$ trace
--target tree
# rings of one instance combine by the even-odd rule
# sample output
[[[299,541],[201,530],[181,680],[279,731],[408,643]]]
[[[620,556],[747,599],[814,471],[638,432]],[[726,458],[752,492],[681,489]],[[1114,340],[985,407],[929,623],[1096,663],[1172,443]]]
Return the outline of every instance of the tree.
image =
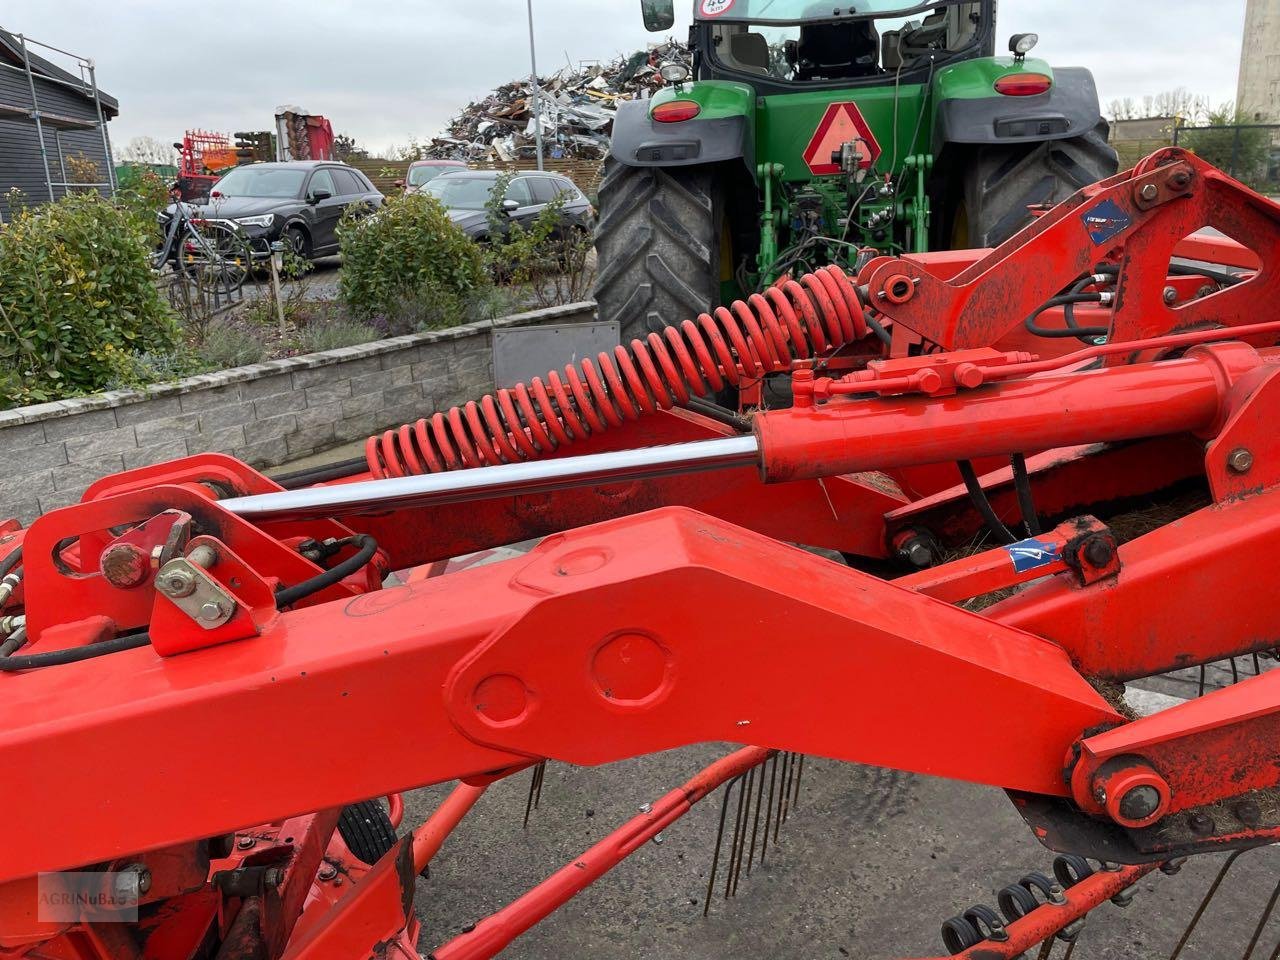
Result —
[[[1140,112],[1138,106],[1132,98],[1127,97],[1122,100],[1112,100],[1107,108],[1112,120],[1119,121],[1138,119]]]
[[[351,159],[368,159],[368,151],[360,146],[352,135],[340,133],[335,135],[333,143],[333,159],[345,162]]]
[[[120,159],[125,162],[143,164],[173,165],[176,161],[176,152],[171,143],[165,143],[153,137],[147,136],[139,136],[131,139],[120,153]]]
[[[1234,103],[1228,103],[1206,113],[1206,126],[1182,129],[1179,134],[1178,144],[1245,183],[1261,188],[1268,179],[1271,150],[1271,132],[1268,128],[1240,126],[1251,122],[1247,114],[1237,108]]]

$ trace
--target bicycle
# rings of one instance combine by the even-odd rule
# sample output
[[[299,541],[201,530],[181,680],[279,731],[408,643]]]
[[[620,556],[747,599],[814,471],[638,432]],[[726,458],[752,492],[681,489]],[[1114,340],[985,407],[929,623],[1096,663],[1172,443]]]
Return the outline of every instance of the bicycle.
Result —
[[[175,185],[169,189],[175,210],[167,225],[163,244],[152,256],[152,268],[160,272],[169,264],[182,280],[192,284],[202,295],[212,293],[215,299],[229,297],[241,289],[251,268],[253,260],[248,240],[234,224],[192,216],[190,205],[181,199],[181,192]]]

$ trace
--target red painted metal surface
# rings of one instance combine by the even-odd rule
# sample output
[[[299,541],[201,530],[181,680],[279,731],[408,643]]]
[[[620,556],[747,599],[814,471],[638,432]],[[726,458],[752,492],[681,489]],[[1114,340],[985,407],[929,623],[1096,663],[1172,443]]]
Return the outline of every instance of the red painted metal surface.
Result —
[[[863,291],[830,270],[614,355],[606,367],[571,377],[459,410],[417,447],[395,438],[380,468],[441,467],[729,436],[735,428],[668,406],[705,386],[736,383],[753,397],[760,376],[845,340],[857,348],[793,370],[795,407],[752,413],[762,467],[433,509],[388,509],[382,515],[252,524],[218,502],[280,487],[232,458],[207,455],[127,472],[92,485],[83,503],[46,515],[25,531],[0,522],[0,564],[22,546],[21,583],[0,605],[0,630],[27,640],[0,672],[0,767],[23,801],[9,806],[0,865],[0,955],[95,960],[188,956],[202,942],[266,960],[416,956],[415,878],[494,780],[548,758],[589,766],[706,740],[744,744],[500,911],[437,950],[438,959],[492,956],[714,790],[777,748],[1008,788],[1043,841],[1084,836],[1136,861],[1274,841],[1280,834],[1273,796],[1280,787],[1280,675],[1272,672],[1139,721],[1102,696],[1108,684],[1276,646],[1271,557],[1280,552],[1280,453],[1271,429],[1279,410],[1276,207],[1186,154],[1165,151],[1130,173],[1086,189],[997,251],[878,259],[863,270]],[[1045,533],[886,581],[779,541],[885,558],[931,537],[949,547],[974,537],[984,522],[951,461],[971,460],[993,511],[1012,527],[1023,519],[1008,455],[1025,453],[1036,511],[1059,525]],[[37,874],[80,867],[148,870],[147,912],[138,926],[46,922],[34,913]],[[460,780],[436,814],[372,865],[358,862],[334,829],[344,803],[395,794],[415,786]],[[1101,260],[1117,268],[1115,309],[1080,308],[1081,322],[1112,325],[1107,345],[1029,349],[1022,318]],[[973,960],[1018,956],[1153,870],[1150,864],[1101,870],[963,954]],[[155,583],[165,561],[199,555],[214,586],[238,605],[227,625],[208,631]],[[1193,485],[1206,499],[1125,543],[1082,509],[1157,496]],[[1170,256],[1197,257],[1257,273],[1201,295],[1205,275],[1169,276]],[[373,534],[380,548],[362,568],[314,582],[354,534]],[[545,535],[531,553],[489,565],[447,564],[454,555]],[[51,666],[41,656],[132,636],[134,648]],[[879,314],[895,346],[860,337],[868,308]],[[1034,824],[1033,803],[1066,812],[1067,832]],[[979,614],[955,604],[1018,588]],[[310,582],[316,592],[290,603],[275,590]],[[924,340],[954,349],[908,357],[904,346]],[[387,570],[422,565],[399,586],[384,587]],[[1188,234],[1208,224],[1248,244]],[[266,736],[288,749],[246,749],[244,738]],[[1010,717],[1018,718],[1019,750],[1007,750]]]

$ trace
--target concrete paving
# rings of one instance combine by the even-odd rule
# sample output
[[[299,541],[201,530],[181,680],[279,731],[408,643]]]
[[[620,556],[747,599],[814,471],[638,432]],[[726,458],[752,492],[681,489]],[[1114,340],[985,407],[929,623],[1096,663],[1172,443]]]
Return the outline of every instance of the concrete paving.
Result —
[[[741,879],[736,898],[725,902],[719,882],[708,918],[701,916],[722,798],[718,792],[665,833],[662,845],[650,844],[508,948],[503,957],[545,960],[579,956],[608,960],[642,957],[732,958],[765,957],[781,960],[920,957],[942,955],[939,923],[975,903],[995,904],[995,891],[1031,870],[1050,872],[1053,856],[1036,842],[1001,791],[812,758],[806,762],[800,799],[764,865]],[[424,954],[545,877],[636,812],[639,804],[655,799],[730,748],[705,745],[595,769],[548,765],[539,808],[521,829],[530,773],[495,785],[438,854],[429,879],[418,880],[416,908],[425,928],[420,946]],[[1074,960],[1143,960],[1168,956],[1224,858],[1216,854],[1190,862],[1178,876],[1151,875],[1127,910],[1107,904],[1093,914],[1073,955]],[[1241,856],[1184,952],[1183,958],[1241,958],[1275,881],[1280,863],[1270,847]],[[438,787],[409,796],[406,826],[429,813],[446,791]],[[1267,958],[1280,938],[1280,920],[1268,924],[1254,956]]]

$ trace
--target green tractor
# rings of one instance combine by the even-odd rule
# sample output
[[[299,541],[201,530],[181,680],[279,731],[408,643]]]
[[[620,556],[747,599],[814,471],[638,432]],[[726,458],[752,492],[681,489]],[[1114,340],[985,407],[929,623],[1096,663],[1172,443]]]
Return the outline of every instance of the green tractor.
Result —
[[[812,0],[695,0],[691,64],[674,62],[659,67],[668,84],[650,99],[621,104],[599,197],[597,298],[602,318],[620,321],[624,340],[687,318],[764,286],[789,272],[834,262],[854,269],[875,251],[893,254],[998,245],[1030,221],[1032,207],[1056,202],[1118,169],[1092,75],[1086,68],[1057,68],[1027,55],[1037,42],[1035,34],[1017,34],[1009,43],[1010,56],[996,57],[996,0],[862,0],[844,5]],[[667,31],[674,23],[673,0],[641,0],[646,28]]]

